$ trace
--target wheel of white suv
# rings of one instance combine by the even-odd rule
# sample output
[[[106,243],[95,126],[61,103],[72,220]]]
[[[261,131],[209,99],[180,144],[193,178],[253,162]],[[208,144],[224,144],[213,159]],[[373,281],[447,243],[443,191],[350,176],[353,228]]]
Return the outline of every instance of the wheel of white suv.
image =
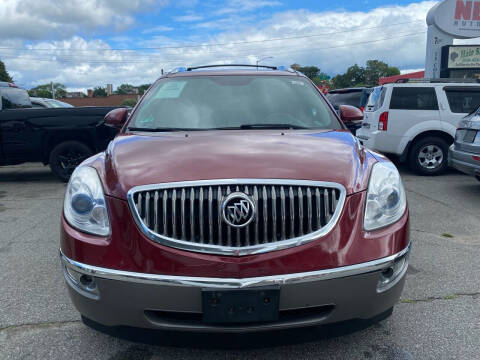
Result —
[[[413,171],[420,175],[437,175],[442,173],[448,168],[448,145],[446,141],[441,138],[435,137],[426,137],[415,142],[412,146],[409,156],[409,164]]]

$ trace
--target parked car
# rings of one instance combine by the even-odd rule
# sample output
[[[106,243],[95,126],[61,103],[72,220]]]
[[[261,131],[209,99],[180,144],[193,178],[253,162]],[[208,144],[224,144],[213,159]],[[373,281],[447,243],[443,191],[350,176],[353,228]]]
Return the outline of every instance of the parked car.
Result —
[[[66,108],[73,107],[73,105],[54,99],[44,98],[34,97],[30,97],[31,102],[32,104],[32,108]]]
[[[370,96],[369,101],[365,110],[362,128],[357,131],[357,135],[364,145],[370,148],[386,154],[393,154],[399,156],[400,160],[408,163],[415,172],[421,175],[439,175],[448,168],[448,150],[453,141],[456,129],[461,119],[476,108],[480,103],[480,84],[468,82],[461,83],[456,80],[448,82],[448,78],[434,81],[422,80],[418,82],[394,83],[376,87]]]
[[[454,143],[451,146],[449,150],[449,165],[457,170],[476,177],[480,182],[480,107],[464,119],[460,121],[456,134]]]
[[[60,254],[65,278],[71,299],[87,324],[110,326],[123,325],[146,328],[188,331],[243,332],[309,326],[353,319],[382,319],[390,314],[403,289],[410,247],[406,196],[399,173],[393,164],[380,154],[366,150],[341,122],[334,110],[311,81],[299,72],[276,67],[231,65],[227,68],[213,66],[183,69],[162,76],[149,90],[127,119],[127,109],[114,110],[106,116],[105,123],[123,128],[105,151],[86,160],[74,172],[67,188],[62,216]],[[348,106],[339,106],[340,117],[357,116],[361,110]]]
[[[338,111],[340,105],[347,105],[354,106],[358,108],[363,112],[369,96],[373,89],[374,88],[359,87],[355,88],[349,88],[332,90],[327,94],[327,98],[332,104],[336,111]],[[347,126],[352,132],[354,134],[356,134],[356,131],[361,127],[362,121],[358,119],[358,121],[348,123]]]
[[[118,130],[103,124],[103,118],[113,107],[61,108],[33,109],[27,91],[7,83],[0,83],[0,165],[13,165],[28,162],[41,162],[45,165],[49,164],[53,172],[66,182],[76,166],[93,154],[105,149],[110,140],[115,136]]]

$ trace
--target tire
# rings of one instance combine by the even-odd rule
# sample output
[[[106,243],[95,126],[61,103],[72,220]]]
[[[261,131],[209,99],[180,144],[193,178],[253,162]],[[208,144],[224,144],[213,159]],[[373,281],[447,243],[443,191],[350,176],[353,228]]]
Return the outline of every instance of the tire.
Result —
[[[413,171],[420,175],[427,176],[434,176],[445,172],[448,167],[448,144],[444,139],[437,137],[426,137],[415,142],[412,147],[409,156],[409,165]]]
[[[49,159],[50,168],[55,175],[63,181],[67,182],[76,167],[82,162],[93,154],[93,153],[89,147],[83,143],[76,141],[65,141],[54,147],[50,154]]]

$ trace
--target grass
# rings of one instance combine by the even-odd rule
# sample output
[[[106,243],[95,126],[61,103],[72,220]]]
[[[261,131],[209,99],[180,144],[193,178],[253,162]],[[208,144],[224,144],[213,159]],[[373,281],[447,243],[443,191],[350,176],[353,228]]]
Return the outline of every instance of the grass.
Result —
[[[448,233],[444,232],[446,233],[442,233],[441,236],[447,238],[454,238],[454,236],[452,234]]]

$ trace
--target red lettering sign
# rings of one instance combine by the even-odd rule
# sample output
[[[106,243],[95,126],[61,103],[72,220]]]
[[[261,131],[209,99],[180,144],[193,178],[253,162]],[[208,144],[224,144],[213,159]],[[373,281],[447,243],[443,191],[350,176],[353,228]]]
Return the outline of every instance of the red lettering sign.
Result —
[[[471,20],[472,10],[472,1],[468,1],[464,2],[463,0],[457,0],[456,2],[455,17],[456,20],[462,20],[460,19],[467,20]]]
[[[480,21],[480,2],[475,2],[474,5],[473,9],[472,20],[478,21],[479,19]]]

